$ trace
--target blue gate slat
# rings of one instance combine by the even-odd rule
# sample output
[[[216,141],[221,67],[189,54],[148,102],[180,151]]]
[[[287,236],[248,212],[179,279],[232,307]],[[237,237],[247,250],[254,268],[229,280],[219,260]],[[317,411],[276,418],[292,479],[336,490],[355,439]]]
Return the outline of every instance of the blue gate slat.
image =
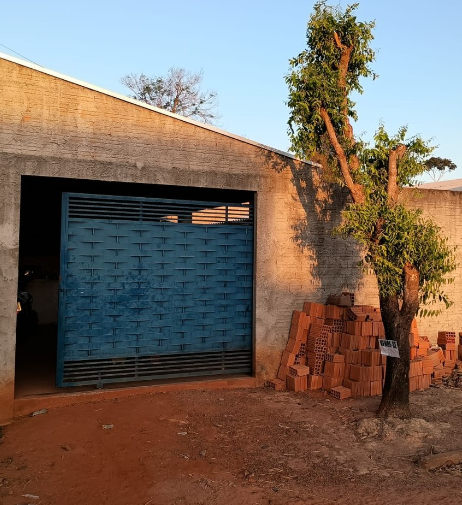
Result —
[[[67,350],[66,353],[66,360],[71,361],[83,361],[90,358],[88,351],[71,351]],[[58,367],[58,371],[59,373],[59,369]]]

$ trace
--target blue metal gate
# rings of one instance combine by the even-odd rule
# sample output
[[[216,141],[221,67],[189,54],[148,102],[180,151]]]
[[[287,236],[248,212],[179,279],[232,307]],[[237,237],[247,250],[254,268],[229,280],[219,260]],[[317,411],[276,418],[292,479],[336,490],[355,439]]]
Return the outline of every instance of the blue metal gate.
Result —
[[[62,215],[60,302],[58,329],[57,385],[61,387],[90,384],[101,387],[104,383],[219,374],[250,373],[252,368],[253,246],[253,207],[251,202],[223,203],[64,193]]]

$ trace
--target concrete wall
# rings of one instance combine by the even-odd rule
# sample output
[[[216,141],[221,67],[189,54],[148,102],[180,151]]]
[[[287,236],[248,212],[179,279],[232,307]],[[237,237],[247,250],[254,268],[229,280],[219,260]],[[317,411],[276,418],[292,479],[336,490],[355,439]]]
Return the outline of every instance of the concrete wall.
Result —
[[[14,390],[15,316],[21,175],[25,175],[245,190],[256,192],[256,214],[255,371],[260,381],[274,375],[288,332],[292,310],[301,307],[305,299],[324,301],[328,294],[344,287],[355,288],[359,281],[356,265],[357,253],[341,240],[331,238],[330,231],[338,215],[338,202],[344,198],[312,184],[312,166],[294,162],[291,158],[218,132],[177,119],[0,58],[0,200],[1,204],[0,223],[0,418],[10,416]],[[365,289],[364,301],[374,291]]]
[[[426,189],[415,189],[403,192],[403,202],[409,207],[423,209],[423,216],[432,219],[442,230],[442,234],[448,238],[448,245],[456,248],[456,259],[458,267],[450,276],[454,281],[442,288],[454,304],[446,311],[443,304],[429,305],[429,309],[442,308],[442,313],[437,317],[418,318],[419,334],[428,336],[432,343],[436,343],[438,331],[449,331],[462,332],[462,202],[462,192],[445,191]]]
[[[357,267],[361,252],[351,243],[331,236],[332,229],[339,221],[339,212],[346,200],[345,192],[325,185],[313,166],[296,162],[287,156],[219,132],[178,119],[7,60],[0,60],[0,420],[11,418],[14,393],[14,373],[17,273],[21,175],[52,177],[255,191],[256,195],[255,344],[255,372],[260,381],[275,375],[282,350],[287,339],[292,311],[301,308],[305,300],[324,302],[329,294],[345,288],[357,290],[358,303],[377,303],[376,286],[373,276],[361,274]],[[462,204],[456,196],[450,196],[445,209],[453,217]],[[454,310],[447,322],[456,326],[458,314]],[[454,218],[452,231],[459,233]]]

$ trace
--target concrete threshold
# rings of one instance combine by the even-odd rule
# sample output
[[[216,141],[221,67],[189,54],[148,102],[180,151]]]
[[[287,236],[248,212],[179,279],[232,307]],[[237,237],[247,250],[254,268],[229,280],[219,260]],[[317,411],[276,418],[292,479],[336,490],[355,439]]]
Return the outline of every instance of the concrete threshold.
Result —
[[[29,415],[36,411],[44,409],[50,409],[84,403],[94,403],[105,400],[122,398],[137,395],[143,395],[173,391],[227,389],[252,388],[257,386],[257,381],[255,377],[234,377],[226,379],[225,378],[193,381],[157,384],[151,384],[143,386],[127,387],[116,389],[96,389],[91,391],[79,392],[59,393],[36,395],[15,399],[14,404],[14,417],[20,417]]]

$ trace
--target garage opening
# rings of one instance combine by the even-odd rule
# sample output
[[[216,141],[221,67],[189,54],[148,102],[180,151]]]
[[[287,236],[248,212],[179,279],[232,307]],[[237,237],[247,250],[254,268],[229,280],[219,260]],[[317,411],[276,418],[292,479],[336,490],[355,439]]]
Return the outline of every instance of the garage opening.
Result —
[[[77,390],[149,380],[168,381],[183,378],[252,374],[253,283],[253,194],[249,192],[33,177],[22,177],[19,273],[28,272],[29,278],[25,290],[33,296],[33,307],[38,316],[38,327],[25,331],[18,323],[16,383],[17,396],[49,392],[72,385]]]

